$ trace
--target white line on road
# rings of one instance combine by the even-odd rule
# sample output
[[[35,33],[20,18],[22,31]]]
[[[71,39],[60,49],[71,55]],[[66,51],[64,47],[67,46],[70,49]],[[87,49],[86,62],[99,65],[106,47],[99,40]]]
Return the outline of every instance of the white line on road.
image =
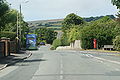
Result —
[[[60,67],[60,79],[62,80],[64,78],[63,75],[63,61],[61,56]]]
[[[120,71],[120,69],[117,68],[114,70],[119,71]]]
[[[60,68],[63,69],[63,64],[62,65],[61,63]]]
[[[63,70],[61,70],[60,72],[61,76],[63,74]]]
[[[98,57],[96,57],[94,56],[95,59],[101,60],[114,63],[119,64],[120,64],[120,62],[116,61],[114,61],[102,58]]]
[[[87,57],[91,57],[97,59],[98,61],[99,59],[102,64],[104,61],[105,61],[117,64],[120,64],[120,62],[118,61],[109,60],[104,58],[97,57],[90,54],[86,54]]]
[[[61,74],[60,79],[63,79],[63,75],[62,76]]]
[[[100,60],[101,64],[102,63],[105,61],[117,64],[120,64],[120,62],[118,61],[109,60],[107,59],[98,57],[91,55],[91,57],[96,58],[94,59]],[[87,56],[88,56],[88,55],[87,54]]]

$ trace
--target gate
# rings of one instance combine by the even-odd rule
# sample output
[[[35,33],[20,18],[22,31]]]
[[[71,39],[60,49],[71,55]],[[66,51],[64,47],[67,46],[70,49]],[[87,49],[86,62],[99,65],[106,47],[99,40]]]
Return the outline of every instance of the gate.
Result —
[[[1,42],[0,40],[0,57],[4,57],[5,55],[5,42]]]

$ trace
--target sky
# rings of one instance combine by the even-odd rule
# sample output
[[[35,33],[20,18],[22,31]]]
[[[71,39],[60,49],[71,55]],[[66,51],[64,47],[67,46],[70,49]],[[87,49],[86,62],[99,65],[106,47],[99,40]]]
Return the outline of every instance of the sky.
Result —
[[[26,1],[26,0],[7,0],[8,3],[11,4],[11,8],[19,10],[19,6],[21,3],[22,7],[22,13],[24,17],[24,20],[27,21],[41,20],[56,19],[61,19],[65,18],[68,14],[73,13],[74,13],[82,17],[89,17],[94,16],[92,17],[98,16],[113,15],[117,14],[118,11],[115,5],[114,7],[111,2],[111,0],[27,0],[28,1],[30,1],[26,3]]]

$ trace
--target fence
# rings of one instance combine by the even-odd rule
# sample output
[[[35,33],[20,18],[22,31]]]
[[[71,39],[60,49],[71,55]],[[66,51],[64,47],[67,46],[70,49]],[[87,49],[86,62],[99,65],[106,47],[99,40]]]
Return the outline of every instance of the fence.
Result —
[[[10,53],[17,53],[17,49],[18,49],[16,41],[10,41]]]

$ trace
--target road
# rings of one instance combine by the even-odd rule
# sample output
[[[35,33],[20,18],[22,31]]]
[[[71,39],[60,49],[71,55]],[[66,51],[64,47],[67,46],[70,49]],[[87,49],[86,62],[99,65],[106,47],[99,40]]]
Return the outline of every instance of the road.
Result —
[[[10,66],[0,72],[0,80],[120,80],[120,63],[118,58],[116,57],[111,56],[109,57],[109,55],[101,54],[92,54],[85,51],[76,51],[72,50],[54,51],[49,50],[49,47],[47,46],[41,46],[39,50],[37,51],[32,51],[33,55],[29,58],[12,66]],[[111,57],[112,57],[114,58],[112,59]],[[117,60],[114,59],[116,58]],[[108,57],[106,57],[107,55]]]

